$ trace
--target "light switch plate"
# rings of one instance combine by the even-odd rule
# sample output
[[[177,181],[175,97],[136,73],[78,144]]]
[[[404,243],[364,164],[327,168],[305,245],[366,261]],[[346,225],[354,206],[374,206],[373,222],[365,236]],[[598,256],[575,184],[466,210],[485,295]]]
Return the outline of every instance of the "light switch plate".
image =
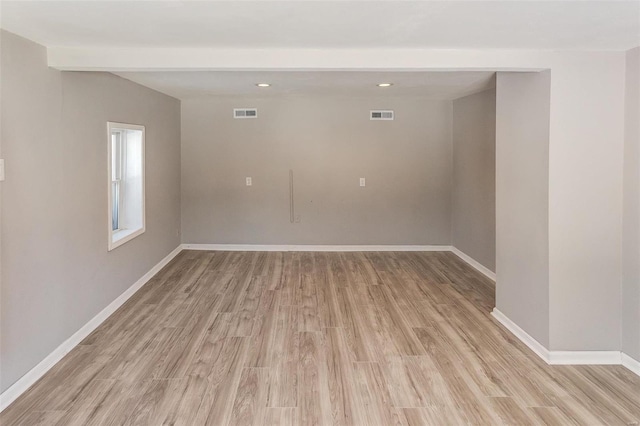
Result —
[[[366,183],[365,178],[360,178],[360,187],[365,187],[366,185]]]
[[[246,186],[252,186],[252,178],[250,177],[246,177]]]
[[[5,179],[5,164],[4,159],[0,159],[0,181],[4,181]]]

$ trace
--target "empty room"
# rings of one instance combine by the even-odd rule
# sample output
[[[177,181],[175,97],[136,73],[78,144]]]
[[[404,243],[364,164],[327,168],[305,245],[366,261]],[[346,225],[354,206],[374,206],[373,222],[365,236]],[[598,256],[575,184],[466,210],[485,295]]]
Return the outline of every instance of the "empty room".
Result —
[[[640,1],[0,1],[0,425],[636,425],[640,423]]]

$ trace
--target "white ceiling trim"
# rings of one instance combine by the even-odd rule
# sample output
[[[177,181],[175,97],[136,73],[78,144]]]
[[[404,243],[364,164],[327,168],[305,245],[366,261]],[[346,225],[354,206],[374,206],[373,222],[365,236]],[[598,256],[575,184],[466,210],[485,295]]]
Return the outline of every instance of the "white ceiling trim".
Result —
[[[120,72],[115,74],[139,84],[180,99],[192,99],[206,97],[233,97],[266,98],[288,96],[293,96],[368,97],[383,97],[387,99],[394,97],[414,97],[438,100],[448,100],[455,99],[495,87],[495,72],[387,72],[363,71],[192,71],[183,72],[169,71],[167,72]],[[271,83],[269,88],[261,88],[256,86],[257,81]],[[393,82],[392,87],[382,88],[377,86],[381,82]]]
[[[551,68],[558,52],[518,50],[444,50],[422,49],[221,49],[197,48],[94,48],[48,47],[48,66],[61,70],[72,71],[99,71],[116,72],[139,71],[160,71],[285,70],[322,70],[457,71],[538,71]],[[606,52],[612,55],[624,55],[624,52]]]

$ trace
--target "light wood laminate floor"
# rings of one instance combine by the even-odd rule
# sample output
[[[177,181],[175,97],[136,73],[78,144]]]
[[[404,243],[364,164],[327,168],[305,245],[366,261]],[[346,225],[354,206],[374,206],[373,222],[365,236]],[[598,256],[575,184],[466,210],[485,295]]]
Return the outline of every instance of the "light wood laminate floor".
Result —
[[[451,253],[263,253],[184,251],[0,416],[0,425],[13,425],[176,424],[187,425],[382,425],[545,424],[620,425],[636,424],[640,418],[640,378],[621,366],[548,366],[489,315],[494,305],[494,285]]]

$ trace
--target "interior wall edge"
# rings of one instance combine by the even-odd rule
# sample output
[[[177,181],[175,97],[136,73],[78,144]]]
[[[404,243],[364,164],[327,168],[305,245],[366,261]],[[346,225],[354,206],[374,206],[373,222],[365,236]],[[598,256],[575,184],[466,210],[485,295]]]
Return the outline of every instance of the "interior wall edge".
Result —
[[[452,100],[452,149],[451,222],[451,245],[473,258],[490,271],[489,277],[495,281],[496,255],[496,108],[497,95],[495,86],[488,89]]]
[[[495,282],[496,280],[496,273],[492,271],[470,256],[465,253],[454,246],[451,246],[451,251],[471,266],[473,267],[488,278]]]
[[[640,360],[637,360],[633,358],[624,352],[622,352],[621,355],[621,361],[622,365],[637,375],[640,376]]]
[[[492,316],[509,331],[537,355],[547,363],[550,363],[550,352],[544,345],[539,342],[508,317],[495,306],[491,313]]]
[[[184,243],[182,245],[183,249],[188,250],[229,251],[272,251],[287,252],[291,251],[312,252],[400,252],[421,252],[444,251],[451,252],[455,254],[469,265],[488,278],[495,282],[496,278],[496,274],[474,259],[454,246],[448,245],[264,245],[242,244],[202,244]]]
[[[523,343],[545,362],[550,365],[621,365],[640,377],[640,362],[632,358],[623,352],[619,351],[550,351],[505,315],[499,309],[494,308],[491,314],[494,318],[497,321],[519,340]]]
[[[416,252],[423,251],[427,252],[436,251],[452,251],[452,247],[448,245],[281,245],[235,244],[198,244],[186,243],[182,245],[185,250],[227,251],[266,251],[289,252],[378,252],[411,251]]]

